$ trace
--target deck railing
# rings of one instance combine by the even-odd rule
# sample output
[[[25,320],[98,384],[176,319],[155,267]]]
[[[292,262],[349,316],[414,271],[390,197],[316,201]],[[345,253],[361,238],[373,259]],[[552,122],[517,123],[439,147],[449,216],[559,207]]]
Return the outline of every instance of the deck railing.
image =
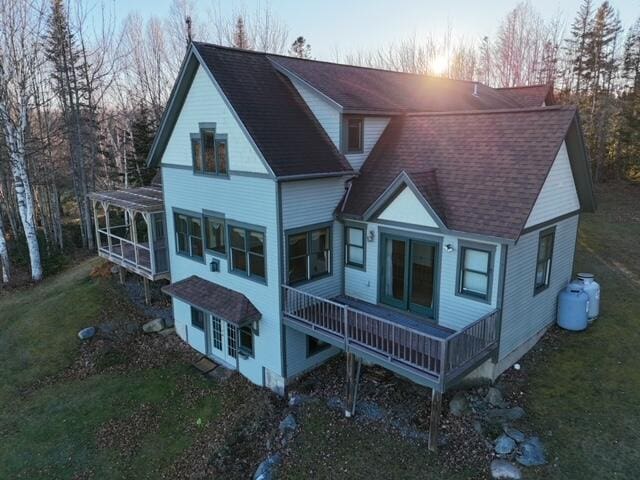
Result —
[[[154,256],[150,247],[146,244],[137,243],[122,236],[113,233],[113,230],[119,231],[123,229],[123,226],[110,228],[111,232],[101,228],[98,229],[99,241],[99,252],[109,257],[113,260],[119,260],[121,263],[136,269],[141,272],[149,274],[158,273],[155,267]]]
[[[487,314],[458,332],[446,338],[441,338],[325,298],[283,285],[284,300],[283,315],[307,327],[333,337],[344,345],[346,351],[357,349],[371,354],[385,363],[394,363],[426,376],[435,382],[444,385],[445,378],[449,380],[497,346],[498,322],[499,316],[497,310]]]

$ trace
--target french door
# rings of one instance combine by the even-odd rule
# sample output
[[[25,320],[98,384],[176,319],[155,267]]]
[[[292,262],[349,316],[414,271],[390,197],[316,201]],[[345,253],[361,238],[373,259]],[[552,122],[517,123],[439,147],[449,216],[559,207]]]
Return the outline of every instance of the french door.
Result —
[[[436,278],[438,267],[437,244],[425,241],[406,238],[390,235],[381,235],[381,261],[380,276],[381,292],[380,296],[381,302],[397,308],[403,309],[427,316],[433,316]]]
[[[207,345],[207,353],[212,356],[230,366],[235,368],[237,355],[237,332],[236,327],[210,314],[208,318]]]

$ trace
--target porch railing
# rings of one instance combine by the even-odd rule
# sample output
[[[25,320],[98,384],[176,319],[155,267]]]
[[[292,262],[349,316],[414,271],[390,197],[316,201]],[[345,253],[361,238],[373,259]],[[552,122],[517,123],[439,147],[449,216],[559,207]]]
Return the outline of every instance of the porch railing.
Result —
[[[99,242],[99,252],[107,255],[123,263],[149,274],[157,273],[154,263],[154,256],[151,249],[148,245],[137,243],[122,236],[117,235],[111,232],[120,229],[124,231],[124,226],[113,227],[108,231],[102,228],[98,228]]]
[[[446,338],[441,338],[325,298],[319,297],[283,284],[284,301],[283,315],[307,327],[333,337],[343,344],[346,351],[357,350],[365,351],[378,358],[384,363],[395,363],[428,377],[433,381],[444,385],[445,377],[449,380],[496,346],[498,329],[497,324],[499,316],[497,310],[485,315],[462,330]]]

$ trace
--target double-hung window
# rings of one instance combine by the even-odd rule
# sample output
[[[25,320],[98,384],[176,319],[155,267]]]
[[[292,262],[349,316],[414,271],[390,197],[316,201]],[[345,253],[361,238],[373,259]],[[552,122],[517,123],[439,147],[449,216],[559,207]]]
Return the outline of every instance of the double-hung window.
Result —
[[[266,277],[265,254],[265,232],[238,226],[229,226],[231,264],[230,265],[231,271],[264,280]]]
[[[213,175],[221,175],[226,176],[228,173],[228,146],[226,134],[217,134],[215,124],[204,123],[200,125],[199,134],[191,134],[192,157],[194,172],[202,174]]]
[[[174,212],[174,220],[176,243],[176,249],[179,254],[195,258],[203,259],[203,248],[202,225],[202,220],[200,216],[191,215],[184,213]]]
[[[346,265],[364,268],[365,262],[365,231],[363,228],[347,226],[345,229],[346,257]]]
[[[460,249],[458,282],[457,291],[458,294],[476,298],[489,301],[492,275],[492,257],[493,249],[489,247],[485,249],[481,247],[461,245]]]
[[[191,307],[191,324],[193,327],[203,331],[205,330],[205,322],[206,314],[201,310]]]
[[[345,122],[346,132],[346,153],[350,154],[363,153],[364,134],[364,123],[363,118],[357,117],[347,117]]]
[[[288,234],[288,282],[291,284],[320,277],[331,273],[331,227],[325,227],[321,228],[297,233]]]
[[[226,255],[225,227],[225,223],[223,218],[207,215],[206,212],[204,217],[205,225],[205,246],[208,251],[221,255]]]
[[[539,238],[535,277],[535,281],[534,294],[539,292],[549,287],[554,243],[555,229],[541,231]]]

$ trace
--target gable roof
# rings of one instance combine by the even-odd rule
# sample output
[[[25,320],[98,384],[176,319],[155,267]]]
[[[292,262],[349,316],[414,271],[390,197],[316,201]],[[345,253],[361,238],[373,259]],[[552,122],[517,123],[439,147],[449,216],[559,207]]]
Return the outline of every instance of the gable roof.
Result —
[[[496,89],[504,95],[512,99],[520,104],[524,107],[540,107],[544,104],[549,106],[554,104],[553,91],[553,86],[552,82],[547,84],[543,84],[527,86],[503,88],[498,88]]]
[[[361,170],[361,175],[353,181],[350,191],[342,206],[343,215],[361,218],[403,170],[419,185],[423,185],[425,198],[434,209],[446,213],[437,213],[448,229],[514,240],[518,238],[562,143],[576,119],[576,108],[569,106],[528,109],[409,115],[393,118]],[[585,155],[573,162],[579,164],[588,177]],[[581,200],[584,208],[590,208],[586,193]]]
[[[274,55],[268,56],[280,69],[301,79],[342,107],[345,111],[395,114],[409,112],[433,112],[517,108],[523,106],[511,97],[478,82],[454,80],[437,77],[346,65]],[[478,95],[473,95],[476,88]]]
[[[266,54],[223,47],[198,42],[194,42],[186,58],[149,156],[149,163],[154,164],[158,163],[166,146],[196,70],[199,63],[208,71],[219,87],[243,127],[276,177],[307,175],[347,174],[352,172],[350,165],[329,138],[289,80],[274,68]]]

